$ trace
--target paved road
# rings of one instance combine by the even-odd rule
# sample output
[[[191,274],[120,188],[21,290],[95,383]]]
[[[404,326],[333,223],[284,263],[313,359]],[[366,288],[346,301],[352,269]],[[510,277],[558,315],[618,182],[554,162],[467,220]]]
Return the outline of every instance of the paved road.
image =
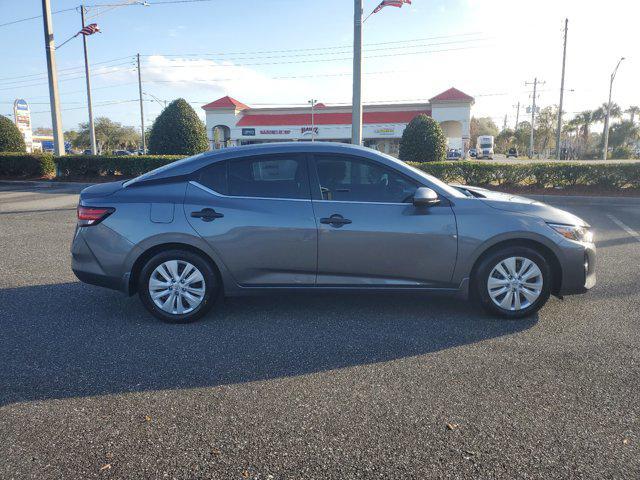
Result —
[[[78,283],[69,268],[69,242],[73,230],[76,195],[63,189],[21,190],[16,186],[0,188],[0,479],[159,478],[201,479],[288,478],[541,478],[640,479],[639,391],[640,255],[640,207],[623,203],[594,207],[580,200],[567,207],[595,224],[599,247],[599,284],[589,295],[550,301],[537,318],[516,323],[487,317],[463,302],[407,296],[354,296],[272,297],[228,300],[204,321],[186,326],[160,324],[146,314],[137,299]]]

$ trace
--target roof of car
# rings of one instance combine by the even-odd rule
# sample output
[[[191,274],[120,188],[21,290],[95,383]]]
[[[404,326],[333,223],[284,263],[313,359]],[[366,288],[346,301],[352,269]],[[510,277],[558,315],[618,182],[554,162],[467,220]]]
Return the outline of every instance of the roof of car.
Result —
[[[141,182],[154,181],[179,176],[188,175],[208,165],[213,161],[218,161],[246,156],[276,154],[289,152],[304,153],[327,153],[348,154],[372,158],[390,165],[403,164],[399,160],[369,148],[349,144],[332,142],[281,142],[266,144],[259,144],[225,148],[213,151],[209,151],[190,157],[185,158],[156,169],[126,183],[125,186]]]

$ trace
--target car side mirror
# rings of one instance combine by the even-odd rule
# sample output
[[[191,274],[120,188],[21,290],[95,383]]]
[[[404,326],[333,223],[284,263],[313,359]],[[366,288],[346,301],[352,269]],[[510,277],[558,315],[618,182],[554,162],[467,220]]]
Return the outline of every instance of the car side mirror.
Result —
[[[415,207],[424,206],[428,207],[438,204],[440,201],[436,192],[430,188],[426,187],[419,187],[416,191],[413,198],[413,203]]]

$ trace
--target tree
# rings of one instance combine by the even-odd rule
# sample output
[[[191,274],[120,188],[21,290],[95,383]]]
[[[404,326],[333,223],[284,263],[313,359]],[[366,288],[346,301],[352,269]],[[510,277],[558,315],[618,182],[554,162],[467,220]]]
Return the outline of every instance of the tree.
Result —
[[[411,120],[404,131],[400,143],[399,156],[401,160],[406,161],[424,162],[427,161],[445,161],[447,144],[446,138],[439,123],[432,118],[424,114],[420,114]]]
[[[79,134],[77,131],[73,130],[69,130],[64,132],[63,137],[64,137],[64,141],[67,142],[71,143],[73,145]]]
[[[625,113],[629,113],[630,117],[630,122],[633,124],[635,120],[635,116],[639,114],[640,114],[640,107],[636,106],[630,106],[626,111],[625,109]]]
[[[472,146],[475,146],[477,142],[477,137],[481,135],[486,135],[497,136],[499,132],[499,129],[490,117],[482,117],[480,118],[472,117],[470,123],[470,141]]]
[[[99,151],[107,151],[117,149],[132,149],[137,148],[140,142],[140,136],[137,130],[133,127],[123,126],[118,122],[114,122],[106,117],[97,117],[94,123],[96,142]],[[73,142],[73,146],[77,148],[89,148],[90,144],[90,137],[89,124],[85,122],[79,125],[80,129],[77,136]]]
[[[610,130],[609,143],[613,148],[618,147],[627,146],[639,140],[640,128],[630,121],[626,120],[613,125]]]
[[[557,124],[557,107],[553,106],[548,106],[541,110],[537,117],[536,128],[535,132],[536,150],[541,153],[555,148],[555,140]]]
[[[588,141],[590,132],[590,127],[594,122],[598,121],[593,111],[587,110],[582,112],[576,116],[576,120],[579,126],[580,132],[582,134],[585,145]]]
[[[14,123],[8,118],[3,115],[0,115],[0,152],[25,152],[26,148],[22,134]]]
[[[511,146],[515,144],[516,138],[514,130],[508,128],[503,130],[497,135],[495,140],[496,150],[501,153],[506,153]]]
[[[177,99],[169,104],[156,119],[152,127],[149,137],[148,147],[151,154],[172,154],[193,155],[209,149],[209,143],[206,134],[206,128],[193,109],[184,99]]]

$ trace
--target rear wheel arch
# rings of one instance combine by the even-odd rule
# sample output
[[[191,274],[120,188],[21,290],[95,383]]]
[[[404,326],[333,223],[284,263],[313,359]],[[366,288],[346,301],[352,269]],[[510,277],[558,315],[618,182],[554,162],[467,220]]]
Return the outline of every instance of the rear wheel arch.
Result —
[[[527,247],[536,251],[546,259],[550,266],[552,277],[551,293],[557,295],[560,289],[562,282],[562,268],[559,260],[555,253],[548,247],[542,243],[531,239],[508,239],[492,245],[483,251],[477,258],[474,263],[469,276],[472,286],[476,280],[478,267],[486,257],[498,251],[511,247]],[[474,294],[475,289],[471,288],[469,293]]]
[[[224,291],[224,282],[219,268],[217,264],[211,256],[201,249],[190,244],[177,242],[170,242],[155,245],[144,251],[135,261],[131,269],[131,274],[128,283],[128,295],[134,295],[137,291],[140,274],[144,266],[152,257],[161,252],[169,250],[184,250],[196,254],[200,256],[209,263],[217,277],[220,287],[220,291]]]

